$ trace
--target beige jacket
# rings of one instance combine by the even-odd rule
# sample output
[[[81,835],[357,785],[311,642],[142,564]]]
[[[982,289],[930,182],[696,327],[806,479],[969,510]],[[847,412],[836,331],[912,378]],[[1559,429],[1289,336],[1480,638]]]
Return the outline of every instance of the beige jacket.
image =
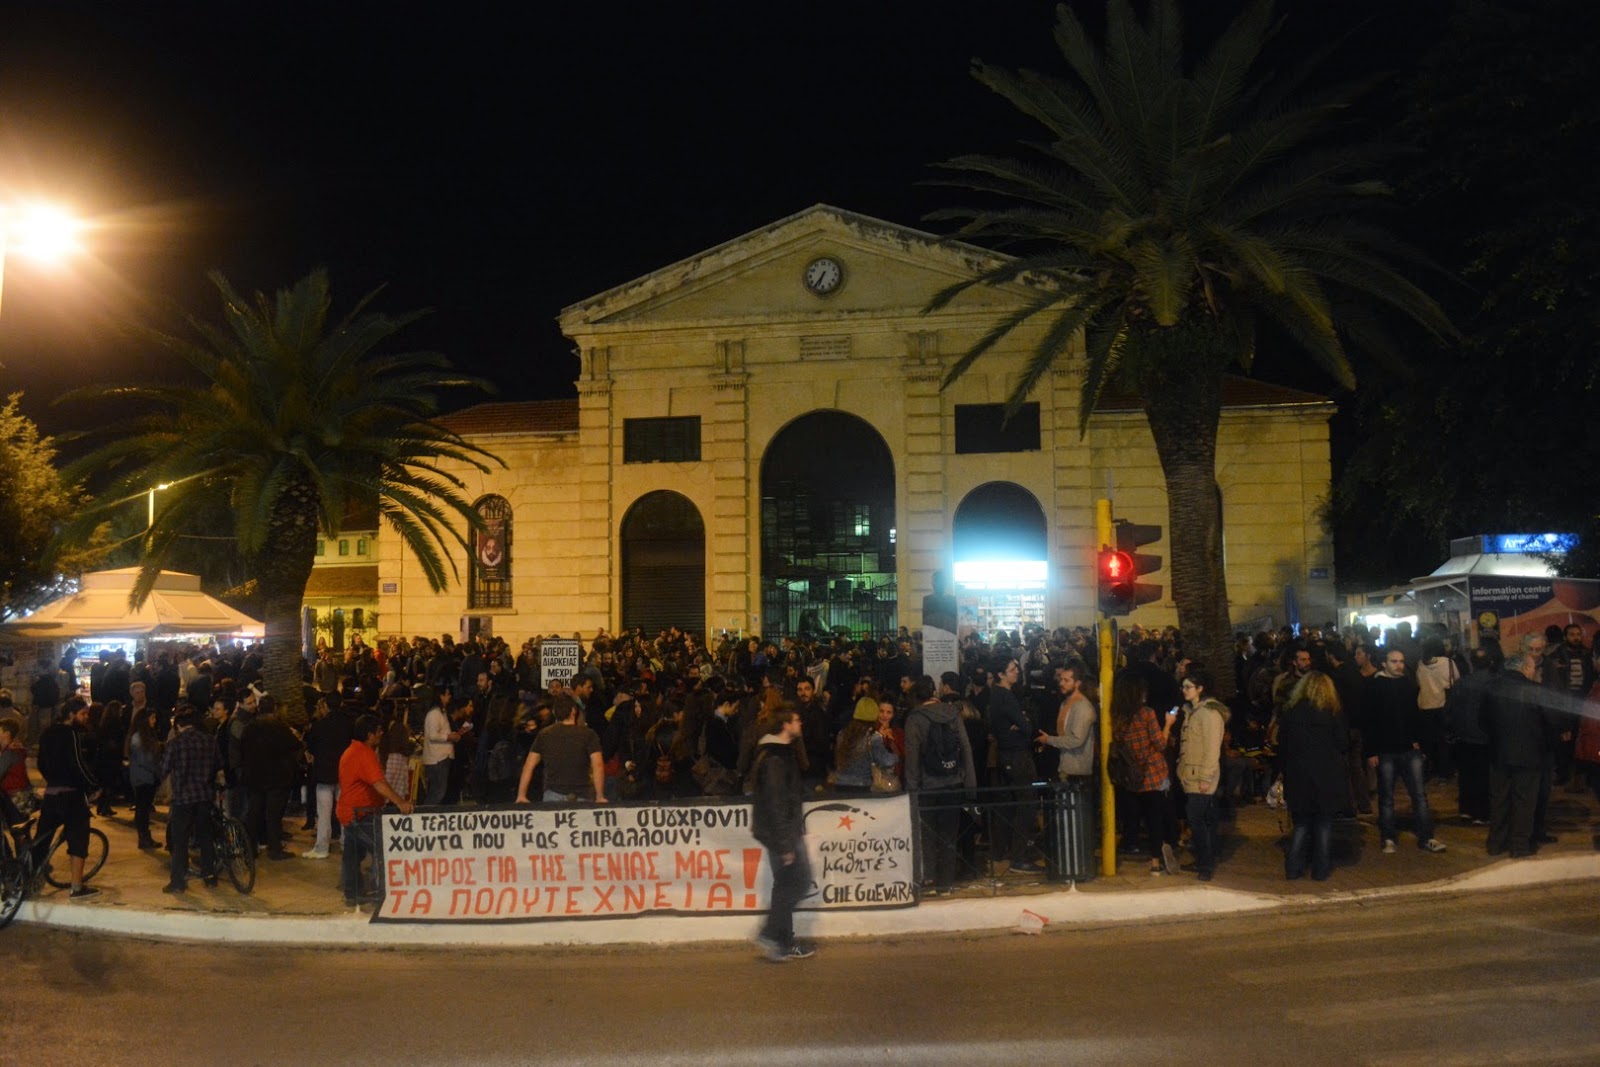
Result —
[[[1217,791],[1220,780],[1220,757],[1225,729],[1230,713],[1226,706],[1214,699],[1207,698],[1196,708],[1185,711],[1182,726],[1177,772],[1178,780],[1186,793],[1213,794]]]

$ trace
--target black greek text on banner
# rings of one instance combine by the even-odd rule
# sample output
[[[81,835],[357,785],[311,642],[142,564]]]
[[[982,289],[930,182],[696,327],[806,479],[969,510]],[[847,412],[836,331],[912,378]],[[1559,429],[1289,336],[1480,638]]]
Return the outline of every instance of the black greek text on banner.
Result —
[[[373,915],[373,922],[503,922],[630,917],[651,914],[703,914],[758,913],[766,910],[771,879],[766,851],[751,835],[751,808],[745,803],[670,806],[472,809],[385,813],[380,820],[385,895]],[[805,804],[806,843],[814,882],[800,907],[807,910],[914,906],[914,847],[909,797],[901,795],[816,801]]]

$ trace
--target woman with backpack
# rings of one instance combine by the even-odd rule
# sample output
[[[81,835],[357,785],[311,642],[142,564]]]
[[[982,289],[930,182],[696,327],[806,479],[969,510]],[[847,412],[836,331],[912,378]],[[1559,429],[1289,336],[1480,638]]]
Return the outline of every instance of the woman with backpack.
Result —
[[[1177,819],[1172,799],[1166,752],[1175,715],[1169,715],[1164,726],[1154,710],[1146,704],[1147,688],[1143,680],[1125,671],[1115,682],[1111,711],[1112,738],[1110,754],[1113,780],[1133,796],[1146,833],[1151,875],[1176,874],[1178,869],[1176,849],[1179,839]],[[1119,763],[1124,781],[1116,782]]]

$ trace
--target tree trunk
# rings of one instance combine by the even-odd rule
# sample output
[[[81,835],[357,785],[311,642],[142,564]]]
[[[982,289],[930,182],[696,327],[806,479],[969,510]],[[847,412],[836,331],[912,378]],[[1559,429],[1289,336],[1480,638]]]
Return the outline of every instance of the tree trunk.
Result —
[[[263,679],[269,692],[275,697],[282,720],[299,730],[309,721],[303,693],[304,682],[301,631],[301,612],[306,586],[313,566],[318,528],[318,501],[314,487],[304,483],[285,488],[274,507],[266,542],[254,560],[265,629]]]
[[[1235,693],[1232,631],[1224,565],[1221,496],[1215,477],[1217,436],[1224,371],[1234,354],[1223,333],[1203,325],[1145,331],[1138,339],[1139,387],[1167,487],[1171,584],[1185,656],[1206,666],[1213,679],[1208,694],[1224,700]]]

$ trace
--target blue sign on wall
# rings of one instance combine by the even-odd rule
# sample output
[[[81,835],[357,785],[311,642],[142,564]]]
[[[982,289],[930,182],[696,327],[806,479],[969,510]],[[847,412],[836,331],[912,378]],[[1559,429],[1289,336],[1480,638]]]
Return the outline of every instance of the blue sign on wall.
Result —
[[[1497,554],[1536,554],[1565,552],[1575,548],[1578,542],[1578,535],[1563,533],[1543,533],[1539,534],[1511,534],[1483,535],[1483,552]]]

